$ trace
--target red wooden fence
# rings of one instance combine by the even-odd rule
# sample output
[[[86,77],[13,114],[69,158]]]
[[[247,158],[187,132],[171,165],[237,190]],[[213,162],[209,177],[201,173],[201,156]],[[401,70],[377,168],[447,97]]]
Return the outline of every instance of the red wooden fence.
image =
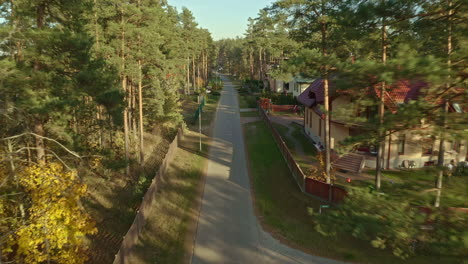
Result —
[[[269,118],[265,111],[260,107],[259,108],[260,115],[266,123],[272,134],[277,144],[280,151],[290,170],[293,177],[297,183],[301,191],[332,203],[338,203],[344,200],[347,194],[346,190],[344,188],[334,185],[332,185],[306,177],[301,169],[294,159],[292,155],[287,146],[275,128],[273,127]]]

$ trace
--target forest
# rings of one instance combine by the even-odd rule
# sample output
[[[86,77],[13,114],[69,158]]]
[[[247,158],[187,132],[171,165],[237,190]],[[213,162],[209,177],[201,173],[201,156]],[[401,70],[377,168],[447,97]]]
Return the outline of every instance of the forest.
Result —
[[[108,1],[98,0],[43,0],[39,1],[17,0],[0,1],[0,233],[0,263],[84,263],[89,257],[88,245],[102,243],[107,234],[97,226],[101,210],[95,204],[103,204],[99,189],[113,188],[119,184],[132,187],[128,192],[143,192],[154,173],[153,155],[165,152],[164,143],[155,148],[155,142],[171,141],[178,127],[182,125],[181,105],[186,95],[196,92],[208,82],[213,62],[214,45],[209,31],[198,26],[191,12],[185,8],[178,10],[163,0]],[[122,207],[113,217],[120,220],[136,202],[127,196],[113,202]],[[112,251],[108,250],[103,254],[112,255]]]

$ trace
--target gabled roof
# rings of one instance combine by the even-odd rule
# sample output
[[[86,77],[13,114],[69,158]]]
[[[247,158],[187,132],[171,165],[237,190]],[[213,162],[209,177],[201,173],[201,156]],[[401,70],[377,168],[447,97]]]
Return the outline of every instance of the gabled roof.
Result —
[[[390,110],[395,111],[398,105],[416,99],[419,95],[420,90],[428,84],[421,81],[412,82],[408,80],[402,80],[386,87],[385,100],[385,104]],[[323,78],[319,78],[311,84],[305,91],[298,96],[298,101],[306,106],[311,107],[317,104],[323,104],[324,100]],[[331,79],[329,82],[329,93],[331,97],[336,95],[335,82]],[[372,91],[380,98],[380,85],[376,85]],[[367,89],[367,93],[371,93],[371,90]],[[346,93],[346,91],[340,91],[340,93]]]
[[[309,78],[307,78],[301,75],[298,75],[293,78],[293,80],[297,83],[310,83],[314,82],[315,79]]]

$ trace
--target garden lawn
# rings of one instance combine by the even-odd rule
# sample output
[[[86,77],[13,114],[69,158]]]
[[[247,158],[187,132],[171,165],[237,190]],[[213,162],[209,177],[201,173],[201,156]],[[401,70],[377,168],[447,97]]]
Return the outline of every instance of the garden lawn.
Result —
[[[339,234],[336,238],[323,236],[314,230],[314,218],[308,214],[309,210],[317,210],[320,203],[300,191],[291,174],[269,130],[264,121],[244,124],[245,142],[249,160],[249,168],[255,199],[255,207],[263,225],[277,237],[287,244],[298,247],[305,251],[315,255],[357,263],[380,263],[384,264],[405,263],[411,264],[436,263],[459,263],[458,260],[444,257],[436,258],[432,256],[417,256],[404,261],[395,257],[388,251],[372,248],[370,242],[358,240],[347,234]]]
[[[291,123],[289,128],[286,126],[276,123],[272,122],[273,127],[278,131],[294,158],[304,172],[310,171],[312,166],[317,162],[316,156],[317,152],[311,140],[302,132],[302,128],[299,124]],[[292,132],[288,131],[292,128]]]
[[[410,169],[386,171],[382,171],[382,182],[381,191],[391,199],[393,199],[397,202],[402,201],[407,201],[416,206],[432,206],[435,198],[436,192],[434,191],[437,172],[432,168],[424,168],[420,169]],[[468,207],[468,176],[452,176],[449,178],[444,176],[441,201],[441,207]],[[353,181],[353,186],[368,188],[369,185],[374,185],[373,181]],[[375,171],[369,171],[369,175],[374,175]]]

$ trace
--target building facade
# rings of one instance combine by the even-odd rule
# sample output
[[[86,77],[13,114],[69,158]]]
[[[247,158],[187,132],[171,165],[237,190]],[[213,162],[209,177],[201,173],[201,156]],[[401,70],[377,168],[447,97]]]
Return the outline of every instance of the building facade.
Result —
[[[383,167],[389,169],[411,166],[409,167],[420,168],[437,164],[440,140],[432,137],[424,137],[415,131],[405,130],[405,131],[392,133],[386,137],[383,153]],[[297,99],[305,106],[304,117],[304,131],[315,143],[324,146],[325,138],[325,119],[322,111],[323,103],[323,81],[319,78],[309,86]],[[330,145],[331,149],[335,148],[344,140],[349,136],[359,134],[359,127],[340,121],[333,117],[333,112],[339,110],[351,102],[351,96],[344,94],[338,95],[335,93],[331,98],[330,108],[332,112],[330,120]],[[445,142],[444,164],[448,164],[453,160],[457,163],[461,161],[465,161],[467,156],[467,140],[461,140],[459,141],[449,141]],[[355,153],[365,156],[365,167],[376,168],[376,155],[375,148],[371,147],[359,147]],[[406,96],[401,96],[401,91],[397,91],[398,95],[391,100],[404,101]],[[410,94],[411,87],[408,87],[406,94]],[[333,90],[333,83],[330,83],[331,90]]]

